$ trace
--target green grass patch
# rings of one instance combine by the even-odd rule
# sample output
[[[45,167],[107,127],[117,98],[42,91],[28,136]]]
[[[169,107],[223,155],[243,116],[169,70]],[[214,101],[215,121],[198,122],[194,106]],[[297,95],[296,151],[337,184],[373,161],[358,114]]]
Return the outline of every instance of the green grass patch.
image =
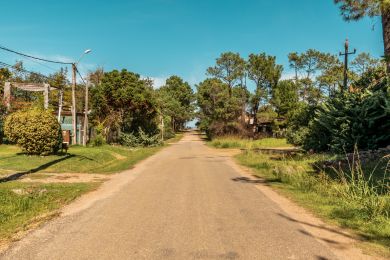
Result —
[[[290,144],[288,144],[286,139],[272,138],[265,138],[257,140],[244,139],[236,137],[219,137],[221,138],[216,138],[209,142],[207,143],[211,146],[217,148],[237,148],[241,149],[264,148],[289,148],[294,147]]]
[[[5,183],[0,183],[0,244],[9,241],[15,233],[29,229],[33,223],[35,224],[54,215],[54,212],[62,206],[69,203],[82,194],[96,188],[100,184],[96,183],[83,183],[61,184],[44,184],[32,183],[9,182]]]
[[[353,230],[361,236],[363,240],[370,244],[380,245],[384,254],[390,256],[390,195],[388,186],[383,185],[385,168],[380,167],[384,164],[382,160],[375,172],[372,171],[374,162],[361,166],[361,171],[351,171],[354,176],[354,181],[349,177],[351,173],[345,169],[344,173],[347,177],[343,180],[337,175],[330,175],[324,172],[319,172],[315,165],[316,162],[332,159],[336,156],[328,155],[302,155],[291,158],[285,158],[275,155],[248,152],[236,156],[237,160],[243,165],[253,168],[256,175],[265,179],[271,185],[287,196],[326,220],[330,222]]]
[[[0,145],[0,175],[7,175],[20,172],[63,173],[113,173],[122,171],[130,168],[135,164],[160,150],[164,146],[152,147],[129,148],[120,146],[105,145],[98,147],[71,146],[67,155],[30,156],[23,153],[19,147],[11,145]],[[172,139],[167,140],[165,143],[178,142],[183,135],[179,134]]]
[[[162,147],[140,148],[136,148],[132,149],[119,146],[114,146],[106,145],[99,147],[90,147],[74,146],[70,147],[68,154],[64,155],[36,156],[30,156],[23,153],[16,146],[0,145],[0,174],[6,174],[20,172],[49,172],[60,173],[65,172],[70,173],[74,172],[81,173],[111,173],[125,170],[132,166],[137,162],[153,154]]]

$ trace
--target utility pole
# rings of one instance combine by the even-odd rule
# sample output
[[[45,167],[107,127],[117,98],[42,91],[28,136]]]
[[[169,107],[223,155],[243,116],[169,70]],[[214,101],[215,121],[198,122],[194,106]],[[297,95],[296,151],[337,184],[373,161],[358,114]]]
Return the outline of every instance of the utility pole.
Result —
[[[164,141],[164,118],[162,114],[161,115],[161,140]]]
[[[77,117],[76,110],[76,97],[75,93],[76,85],[76,72],[77,68],[75,63],[72,63],[72,106],[71,110],[72,116],[72,144],[77,144],[77,120],[76,115]]]
[[[62,111],[63,103],[63,91],[65,91],[61,88],[59,91],[59,99],[58,114],[58,121],[60,124],[61,120]]]
[[[88,111],[89,93],[89,80],[87,80],[87,83],[85,89],[85,105],[84,118],[83,135],[83,146],[86,146],[87,142],[88,132]]]
[[[353,52],[349,52],[349,43],[348,39],[346,39],[345,44],[345,49],[344,53],[339,52],[339,56],[344,56],[344,82],[343,86],[342,91],[348,90],[348,85],[347,87],[348,81],[348,56],[351,55],[356,54],[356,49],[353,50]]]

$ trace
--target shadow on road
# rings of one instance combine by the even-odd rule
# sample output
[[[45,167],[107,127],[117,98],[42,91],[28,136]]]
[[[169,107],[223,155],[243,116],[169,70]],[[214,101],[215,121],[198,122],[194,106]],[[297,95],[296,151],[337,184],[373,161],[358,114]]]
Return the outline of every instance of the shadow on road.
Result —
[[[260,178],[256,177],[258,176],[253,175],[254,179],[247,177],[236,177],[231,179],[232,181],[244,183],[253,184],[262,184],[269,185],[271,183],[280,182],[280,180],[276,178],[274,179],[268,180]]]
[[[31,169],[27,171],[16,173],[3,178],[0,178],[0,183],[2,183],[16,180],[24,176],[25,175],[38,172],[58,163],[69,159],[73,157],[75,157],[75,155],[68,154],[68,155],[58,159],[39,166],[33,169]]]
[[[325,226],[321,225],[317,225],[310,223],[298,220],[295,219],[283,214],[279,213],[277,213],[277,215],[290,221],[304,225],[328,231],[346,237],[353,239],[355,239],[357,238],[350,235],[339,231],[335,229],[329,228]],[[305,233],[312,235],[306,231],[302,232],[301,230],[301,234],[302,233],[307,232]],[[333,241],[336,243],[338,242]]]

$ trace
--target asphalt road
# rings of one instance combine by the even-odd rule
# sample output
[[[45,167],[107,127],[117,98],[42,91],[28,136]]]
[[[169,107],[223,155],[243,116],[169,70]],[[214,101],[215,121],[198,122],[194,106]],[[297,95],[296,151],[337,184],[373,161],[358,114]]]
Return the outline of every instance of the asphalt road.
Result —
[[[289,215],[254,186],[237,180],[242,176],[226,162],[229,158],[205,146],[195,134],[187,134],[180,142],[167,148],[145,161],[137,174],[108,195],[82,210],[57,218],[17,243],[0,258],[5,259],[336,259],[335,255],[324,245],[302,231],[301,225],[289,219]],[[122,174],[130,175],[138,170],[135,169]]]

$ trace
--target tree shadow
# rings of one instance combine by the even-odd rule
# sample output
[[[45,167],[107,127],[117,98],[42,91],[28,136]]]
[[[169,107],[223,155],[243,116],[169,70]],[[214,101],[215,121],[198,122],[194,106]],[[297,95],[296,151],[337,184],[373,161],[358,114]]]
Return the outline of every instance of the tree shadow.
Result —
[[[298,220],[290,217],[281,213],[277,213],[280,217],[284,218],[292,222],[298,223],[304,225],[328,231],[351,239],[357,239],[362,240],[362,237],[352,236],[343,232],[338,231],[338,230],[321,225],[317,225],[310,223]]]
[[[3,178],[0,178],[0,183],[1,183],[18,180],[19,179],[25,175],[38,172],[58,163],[69,159],[75,157],[75,155],[69,154],[67,154],[67,155],[63,157],[56,160],[51,161],[45,164],[39,166],[30,170],[17,173],[13,174]]]

